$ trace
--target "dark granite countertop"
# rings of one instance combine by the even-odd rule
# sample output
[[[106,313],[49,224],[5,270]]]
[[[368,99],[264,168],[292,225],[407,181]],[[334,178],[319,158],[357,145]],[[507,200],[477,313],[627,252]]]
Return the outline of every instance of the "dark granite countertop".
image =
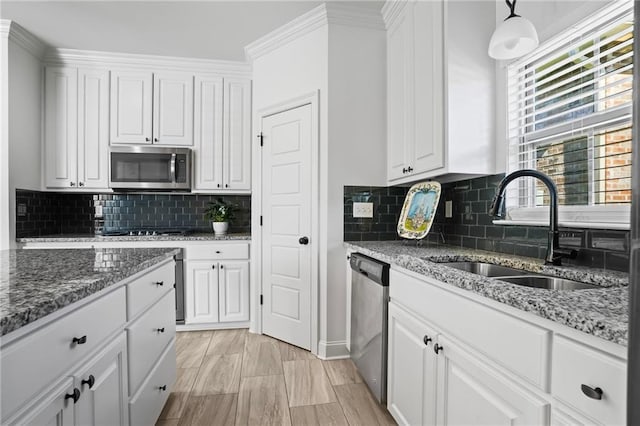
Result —
[[[544,265],[543,260],[443,245],[424,246],[398,241],[346,242],[346,247],[389,263],[475,293],[480,295],[621,345],[627,345],[628,337],[629,298],[628,291],[629,275],[624,273],[583,267],[561,267]],[[603,287],[598,289],[565,291],[541,289],[521,286],[455,269],[437,262],[478,261],[502,265],[593,284]]]
[[[132,241],[227,241],[234,240],[247,241],[251,240],[251,234],[247,233],[233,233],[222,236],[217,236],[210,232],[205,233],[195,233],[184,235],[137,236],[105,236],[94,234],[64,234],[18,238],[15,240],[19,243],[65,242],[109,242]]]
[[[93,249],[72,249],[6,250],[0,251],[0,335],[4,335],[86,297],[177,254],[179,249],[167,248],[97,248]]]

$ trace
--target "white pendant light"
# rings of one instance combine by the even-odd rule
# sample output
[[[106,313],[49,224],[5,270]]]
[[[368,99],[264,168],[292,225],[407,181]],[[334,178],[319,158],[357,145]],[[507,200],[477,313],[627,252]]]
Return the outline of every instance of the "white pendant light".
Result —
[[[488,51],[489,56],[495,59],[502,60],[514,59],[523,56],[532,51],[538,46],[539,42],[536,30],[531,22],[515,13],[516,0],[511,1],[505,0],[510,10],[510,14],[498,28],[494,32],[491,38]]]

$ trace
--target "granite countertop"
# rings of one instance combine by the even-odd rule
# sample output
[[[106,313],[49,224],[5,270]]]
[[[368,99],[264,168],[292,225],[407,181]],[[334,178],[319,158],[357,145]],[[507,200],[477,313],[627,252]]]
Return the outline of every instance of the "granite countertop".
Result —
[[[0,251],[0,337],[26,325],[160,262],[178,253],[180,249],[166,248],[97,248],[95,249],[72,249],[4,250]]]
[[[195,233],[184,235],[169,235],[147,236],[105,236],[93,234],[63,234],[32,237],[16,238],[17,243],[42,242],[109,242],[132,241],[218,241],[241,240],[251,240],[251,233],[234,233],[221,236],[217,236],[210,232],[204,232],[202,233]]]
[[[400,241],[345,242],[346,247],[386,262],[458,287],[522,310],[621,345],[628,345],[629,296],[628,292],[629,276],[625,273],[584,267],[556,266],[544,265],[543,260],[443,245],[421,246]],[[521,286],[459,270],[438,263],[436,262],[477,261],[502,265],[598,285],[603,288],[595,289],[567,291],[542,289]]]

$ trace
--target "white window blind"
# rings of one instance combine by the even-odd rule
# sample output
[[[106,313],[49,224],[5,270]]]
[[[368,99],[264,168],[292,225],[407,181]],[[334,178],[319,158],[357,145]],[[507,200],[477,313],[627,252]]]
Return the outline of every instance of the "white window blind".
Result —
[[[560,206],[575,206],[605,206],[628,205],[631,201],[631,130],[633,47],[633,1],[616,1],[593,16],[546,43],[529,56],[508,66],[508,107],[509,171],[528,168],[545,172],[553,178],[558,187]],[[521,179],[511,185],[507,195],[507,208],[532,208],[548,205],[548,195],[543,184],[533,179]]]

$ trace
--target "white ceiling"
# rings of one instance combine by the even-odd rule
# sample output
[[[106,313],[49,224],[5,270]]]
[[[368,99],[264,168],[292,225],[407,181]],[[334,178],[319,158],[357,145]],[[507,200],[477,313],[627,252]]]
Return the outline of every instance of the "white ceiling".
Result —
[[[244,61],[244,46],[322,3],[314,0],[283,1],[244,1],[240,0],[220,1],[72,1],[1,1],[0,8],[0,18],[13,20],[50,46],[63,48],[198,58]],[[382,1],[373,2],[363,1],[357,3],[364,7],[381,8]]]

